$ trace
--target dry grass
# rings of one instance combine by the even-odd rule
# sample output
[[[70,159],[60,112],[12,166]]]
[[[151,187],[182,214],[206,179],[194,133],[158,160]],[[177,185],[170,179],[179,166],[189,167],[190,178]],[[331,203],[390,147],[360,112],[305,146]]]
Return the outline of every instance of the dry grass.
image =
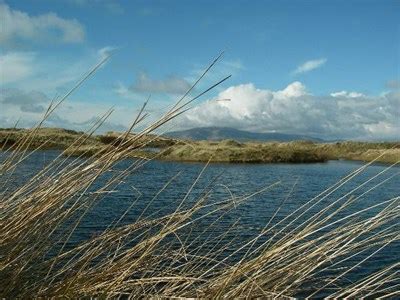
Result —
[[[180,143],[176,143],[168,148],[160,158],[167,160],[180,161],[189,161],[206,162],[210,160],[214,162],[257,163],[307,163],[324,162],[328,160],[346,159],[351,160],[372,161],[388,163],[394,163],[400,159],[400,149],[398,143],[379,143],[357,142],[327,143],[316,143],[305,141],[283,142],[253,142],[241,143],[231,140],[224,140],[219,142],[205,141]]]
[[[371,161],[391,164],[397,162],[400,157],[400,149],[398,143],[369,143],[365,142],[321,143],[315,143],[303,141],[287,142],[277,142],[257,143],[253,142],[241,143],[231,140],[224,140],[219,142],[211,141],[198,141],[198,142],[178,140],[171,140],[163,138],[152,139],[148,137],[148,141],[144,142],[147,146],[139,151],[132,151],[131,157],[141,157],[149,159],[153,158],[161,160],[174,161],[199,162],[242,163],[317,163],[341,159],[348,160]],[[70,149],[65,153],[69,155],[80,155],[84,152],[87,157],[93,155],[98,150],[106,146],[95,144]],[[105,135],[100,138],[107,141],[106,145],[114,145],[121,142]],[[160,153],[156,155],[151,151],[147,151],[146,147],[155,148],[159,149]]]
[[[327,160],[327,156],[316,152],[307,145],[305,146],[301,143],[240,143],[233,140],[225,140],[218,142],[211,142],[205,141],[195,142],[191,142],[184,144],[175,144],[164,151],[161,158],[166,160],[208,162],[206,161],[219,162],[248,163],[301,163],[324,162]]]
[[[234,225],[218,237],[212,232],[219,220],[246,201],[278,184],[239,198],[228,195],[217,203],[208,201],[213,190],[211,185],[194,202],[188,201],[198,180],[206,169],[206,165],[185,196],[178,203],[172,212],[156,217],[139,217],[136,221],[126,224],[122,221],[129,211],[135,208],[135,198],[127,210],[101,233],[69,248],[70,238],[87,214],[100,199],[125,184],[126,176],[140,173],[140,169],[148,160],[139,158],[131,161],[129,166],[110,177],[99,186],[98,179],[112,168],[117,161],[129,157],[133,151],[139,151],[149,143],[148,137],[158,128],[184,111],[195,98],[187,101],[182,99],[158,120],[135,135],[130,134],[145,118],[144,108],[139,114],[128,131],[118,138],[121,142],[96,149],[90,159],[60,156],[21,186],[14,186],[12,174],[31,153],[28,149],[38,130],[34,129],[22,137],[8,150],[6,158],[0,166],[1,187],[0,194],[0,297],[11,298],[54,297],[58,296],[73,297],[96,296],[107,298],[125,295],[133,298],[144,297],[269,298],[288,298],[304,293],[309,296],[316,296],[321,290],[327,295],[342,297],[357,297],[371,295],[395,296],[400,294],[398,276],[399,262],[381,269],[357,282],[341,281],[368,258],[391,243],[399,241],[400,198],[379,199],[372,205],[356,212],[348,209],[365,194],[382,186],[387,179],[380,179],[394,164],[333,201],[325,201],[366,170],[369,164],[362,166],[279,221],[274,219],[286,200],[284,200],[259,234],[244,242],[233,251],[227,252],[232,242],[226,238],[230,231],[238,233]],[[66,150],[82,147],[108,116],[108,111],[90,130],[76,139]],[[191,228],[200,226],[202,220],[213,215],[215,222],[202,228],[207,238],[201,241],[190,235]],[[348,260],[362,255],[355,265],[345,264]],[[364,188],[363,192],[356,197],[350,196]],[[174,183],[172,178],[164,188]],[[231,259],[240,253],[238,261]]]
[[[149,159],[154,158],[164,160],[177,161],[239,163],[312,163],[338,159],[368,161],[374,161],[392,164],[400,158],[400,147],[398,142],[375,143],[371,142],[355,142],[351,141],[332,143],[316,143],[309,141],[277,142],[252,142],[240,143],[234,140],[210,141],[189,141],[172,139],[152,134],[141,136],[142,150],[132,151],[131,157],[141,157]],[[68,147],[85,133],[55,128],[39,128],[33,137],[29,149],[34,150],[38,148],[45,149],[68,149],[64,154],[79,156],[83,154],[87,156],[92,156],[109,146],[116,146],[122,143],[129,144],[136,134],[130,133],[126,136],[122,133],[110,132],[100,135],[86,137],[85,141],[81,146]],[[4,149],[16,144],[24,135],[28,134],[30,130],[20,129],[0,129],[0,147]],[[147,151],[148,147],[163,150],[158,156],[151,151]]]
[[[37,128],[31,141],[30,146],[30,150],[34,150],[39,147],[42,149],[63,149],[68,148],[68,146],[74,143],[77,139],[82,138],[83,132],[78,132],[71,130],[55,128]],[[22,129],[10,128],[8,129],[0,129],[0,148],[5,149],[12,147],[16,145],[33,130],[27,129]],[[88,137],[84,143],[84,145],[100,146],[101,144],[96,138],[92,137]]]

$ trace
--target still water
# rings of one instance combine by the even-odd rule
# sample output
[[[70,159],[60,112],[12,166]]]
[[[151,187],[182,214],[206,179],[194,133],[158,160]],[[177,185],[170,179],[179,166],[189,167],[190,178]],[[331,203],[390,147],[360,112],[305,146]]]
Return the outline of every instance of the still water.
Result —
[[[238,202],[211,227],[208,226],[216,219],[206,218],[199,220],[189,234],[193,237],[202,235],[204,239],[210,239],[210,235],[215,237],[234,227],[231,236],[225,237],[236,241],[225,251],[232,251],[239,245],[255,236],[268,224],[272,226],[287,216],[309,200],[316,196],[364,164],[360,162],[342,161],[330,161],[326,163],[304,164],[211,164],[203,171],[205,164],[150,161],[138,170],[129,175],[113,192],[103,197],[84,218],[69,243],[69,248],[97,234],[122,215],[130,205],[134,204],[121,223],[135,222],[139,216],[146,218],[172,213],[185,197],[184,207],[190,207],[203,194],[209,192],[208,203],[215,203],[219,201],[233,199]],[[325,198],[299,221],[302,221],[338,198],[360,197],[348,209],[347,214],[359,211],[373,204],[400,196],[400,168],[397,166],[389,168],[383,164],[373,164],[350,181]],[[387,264],[399,261],[400,255],[400,243],[396,242],[383,249],[359,268],[352,279],[360,278],[365,274]],[[35,153],[17,169],[14,179],[21,181],[26,180],[59,154],[59,151],[44,151]],[[120,161],[111,171],[96,181],[94,188],[103,184],[113,173],[123,170],[131,165],[132,160]],[[240,199],[255,192],[260,192],[240,204]],[[213,244],[209,241],[208,245],[211,249]],[[203,232],[208,227],[207,235]],[[381,172],[383,174],[372,178]],[[374,210],[367,213],[373,214]],[[164,187],[172,179],[170,184]],[[352,264],[351,260],[347,263]]]

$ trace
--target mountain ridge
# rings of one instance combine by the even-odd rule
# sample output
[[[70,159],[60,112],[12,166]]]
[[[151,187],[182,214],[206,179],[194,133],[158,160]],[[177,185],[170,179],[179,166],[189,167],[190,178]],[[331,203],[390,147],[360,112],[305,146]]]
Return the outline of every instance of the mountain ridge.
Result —
[[[216,140],[232,139],[240,142],[251,141],[287,141],[304,140],[308,140],[316,142],[324,142],[324,140],[319,138],[314,137],[305,135],[294,134],[278,133],[260,133],[248,131],[241,130],[229,127],[223,127],[214,126],[210,127],[199,127],[185,130],[168,132],[162,135],[166,137],[185,139],[194,140]]]

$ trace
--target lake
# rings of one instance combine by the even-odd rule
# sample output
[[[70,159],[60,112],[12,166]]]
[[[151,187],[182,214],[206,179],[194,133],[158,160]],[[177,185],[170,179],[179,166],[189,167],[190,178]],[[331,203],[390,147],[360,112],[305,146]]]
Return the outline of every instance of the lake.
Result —
[[[282,225],[276,227],[276,231],[286,224],[285,217],[356,169],[362,167],[365,163],[350,161],[330,161],[326,163],[304,164],[210,164],[204,169],[205,165],[200,163],[182,163],[158,161],[149,161],[142,167],[128,176],[125,180],[110,193],[100,199],[83,220],[67,245],[71,247],[98,234],[118,218],[134,203],[120,224],[135,222],[139,217],[146,218],[172,213],[190,191],[182,207],[191,207],[201,195],[208,194],[207,203],[214,204],[221,201],[234,199],[238,203],[227,211],[221,212],[199,220],[196,225],[187,230],[188,242],[192,239],[196,241],[193,245],[206,244],[203,250],[211,250],[221,240],[212,238],[228,232],[223,239],[230,242],[224,254],[233,253],[233,262],[242,256],[243,252],[234,252],[238,247],[259,233],[268,223],[270,227],[282,221]],[[322,199],[318,204],[288,227],[293,228],[337,199],[354,197],[359,198],[335,218],[359,211],[376,203],[400,196],[400,187],[399,166],[392,167],[382,164],[373,164],[336,191]],[[356,280],[372,271],[399,260],[400,256],[400,244],[396,241],[383,249],[348,276],[347,280]],[[60,151],[38,151],[30,156],[13,175],[13,180],[21,183],[28,179],[50,161],[59,155]],[[132,160],[125,160],[118,163],[94,184],[94,189],[115,174],[132,165]],[[360,261],[360,256],[345,262],[349,265],[353,265]],[[255,192],[260,192],[241,203],[240,199]],[[262,237],[257,241],[255,246],[263,244],[267,237]],[[372,215],[378,210],[372,210],[365,213]],[[360,187],[364,183],[371,178],[373,179]],[[377,178],[373,177],[382,172]],[[169,185],[164,186],[172,179]]]

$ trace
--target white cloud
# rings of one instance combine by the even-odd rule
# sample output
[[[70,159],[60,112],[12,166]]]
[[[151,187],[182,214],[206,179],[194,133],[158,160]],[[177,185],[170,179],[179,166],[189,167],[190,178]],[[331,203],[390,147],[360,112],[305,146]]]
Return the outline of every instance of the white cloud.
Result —
[[[124,98],[131,99],[133,99],[134,94],[122,83],[121,82],[117,82],[117,83],[113,90],[118,95]]]
[[[230,87],[221,92],[217,96],[194,108],[177,120],[176,129],[186,129],[191,127],[214,126],[224,126],[259,132],[277,132],[303,134],[328,139],[352,138],[357,139],[369,139],[400,138],[400,93],[391,92],[380,96],[366,96],[360,93],[334,93],[334,95],[320,96],[315,96],[307,92],[305,86],[299,82],[294,82],[282,90],[274,91],[256,88],[253,84],[244,84]],[[217,99],[230,99],[230,101],[214,101]]]
[[[259,132],[277,132],[302,134],[327,139],[400,139],[400,92],[391,92],[377,96],[370,96],[350,97],[346,94],[333,96],[316,96],[307,91],[304,85],[299,82],[294,82],[283,89],[275,91],[257,88],[252,84],[244,84],[230,87],[222,91],[215,97],[195,107],[164,128],[171,130],[207,126],[224,126]],[[20,126],[31,126],[41,118],[50,99],[40,92],[11,89],[0,91],[0,127],[13,126],[17,120],[21,119]],[[96,117],[101,115],[111,107],[105,103],[90,103],[76,100],[64,103],[44,125],[83,130],[87,129]],[[115,105],[115,111],[102,130],[120,130],[129,126],[137,112],[137,105]],[[156,103],[149,107],[152,119],[161,110],[165,110],[160,103]],[[217,99],[230,99],[230,101],[214,101]],[[122,86],[120,92],[127,92],[126,88]]]
[[[327,59],[326,58],[322,58],[320,59],[310,60],[298,66],[292,73],[293,74],[300,74],[305,73],[318,68],[322,67],[327,61]]]
[[[1,22],[0,33],[0,43],[5,44],[12,44],[17,41],[22,40],[27,40],[32,42],[53,40],[65,43],[71,43],[82,42],[85,37],[84,27],[76,19],[65,19],[52,12],[36,16],[31,16],[24,12],[10,8],[6,3],[0,3],[0,18]]]
[[[98,50],[97,52],[100,58],[100,60],[102,60],[111,55],[114,51],[118,49],[117,47],[107,46]]]
[[[19,127],[32,127],[43,118],[44,113],[50,104],[50,100],[44,93],[36,91],[26,91],[19,89],[4,89],[0,91],[0,127],[13,127],[18,121]],[[98,103],[89,103],[81,101],[67,101],[57,108],[55,112],[45,121],[44,126],[51,127],[59,127],[84,131],[90,128],[100,116],[110,109],[110,105]],[[133,112],[123,108],[116,108],[115,111],[107,121],[101,128],[100,131],[117,130],[125,130],[132,119]]]
[[[108,46],[97,50],[91,50],[84,54],[82,58],[76,60],[64,59],[60,56],[50,56],[33,52],[18,52],[10,51],[3,53],[0,52],[0,88],[8,87],[19,88],[26,90],[39,90],[53,95],[61,91],[65,91],[69,87],[72,82],[76,82],[83,77],[85,71],[90,70],[93,66],[101,61],[112,51],[117,48]]]
[[[28,127],[35,125],[42,117],[50,102],[51,97],[63,95],[84,75],[85,71],[89,70],[110,52],[113,47],[105,47],[98,50],[93,49],[86,51],[80,59],[72,62],[59,56],[40,55],[40,53],[26,52],[12,52],[0,53],[0,67],[1,71],[0,92],[0,127],[12,127],[20,119],[19,126]],[[87,94],[78,92],[60,106],[52,116],[46,121],[45,126],[52,126],[83,130],[87,129],[94,119],[104,114],[113,105],[101,102],[94,93],[90,93],[90,99],[85,98]],[[131,122],[134,115],[135,108],[122,106],[115,109],[116,111],[101,130],[123,130]]]
[[[367,97],[364,94],[356,92],[355,92],[339,91],[341,92],[336,92],[329,94],[333,97],[343,97],[352,98]]]
[[[34,61],[35,57],[34,53],[28,52],[9,52],[11,53],[0,54],[0,86],[20,80],[32,75],[34,68]]]

